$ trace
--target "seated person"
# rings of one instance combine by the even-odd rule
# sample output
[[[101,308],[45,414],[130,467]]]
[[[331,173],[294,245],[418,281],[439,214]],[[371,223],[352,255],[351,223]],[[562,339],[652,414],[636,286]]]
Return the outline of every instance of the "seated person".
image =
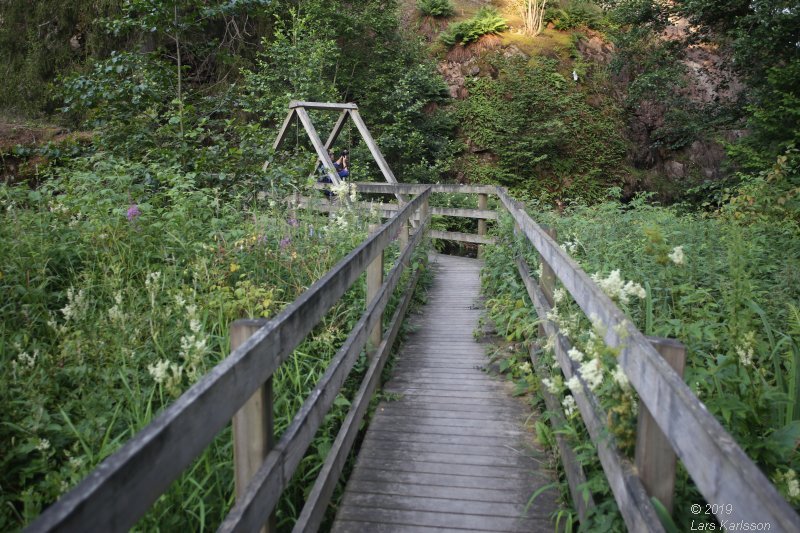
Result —
[[[339,159],[334,162],[334,166],[338,173],[339,177],[344,178],[342,179],[349,177],[349,154],[348,150],[343,150]]]
[[[338,176],[344,180],[349,176],[349,153],[347,150],[343,150],[340,157],[335,161],[333,160],[334,156],[333,152],[329,150],[328,155],[333,164]],[[321,161],[317,167],[317,171],[320,176],[317,182],[324,183],[333,183],[325,168],[325,164]],[[331,190],[325,190],[324,193],[328,198],[334,195]]]

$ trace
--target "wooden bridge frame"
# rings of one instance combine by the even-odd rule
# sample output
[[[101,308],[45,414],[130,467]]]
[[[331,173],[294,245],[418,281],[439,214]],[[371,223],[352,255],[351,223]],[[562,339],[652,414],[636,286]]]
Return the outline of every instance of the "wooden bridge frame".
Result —
[[[357,104],[351,103],[341,103],[311,102],[292,100],[289,105],[289,110],[286,117],[272,146],[274,152],[285,139],[292,121],[295,117],[299,118],[317,154],[333,184],[338,185],[342,182],[328,153],[338,138],[349,118],[353,121],[387,182],[391,184],[398,184],[397,180],[359,113]],[[314,126],[308,113],[310,109],[326,111],[341,111],[338,118],[325,143],[323,144]],[[264,171],[268,167],[269,161],[265,161],[263,167]],[[398,196],[398,200],[405,201],[405,197]]]
[[[31,524],[27,531],[120,531],[129,529],[234,416],[241,422],[257,417],[255,447],[236,444],[237,502],[219,530],[224,531],[254,531],[269,523],[269,516],[359,354],[368,344],[372,332],[383,323],[381,316],[415,250],[420,245],[430,217],[429,200],[431,192],[461,192],[497,195],[525,239],[538,251],[544,270],[537,284],[522,257],[516,263],[539,316],[546,316],[556,277],[588,316],[605,328],[605,343],[621,350],[619,362],[648,411],[707,502],[717,504],[719,521],[772,524],[776,531],[800,531],[800,517],[699,400],[657,350],[602,291],[504,189],[497,187],[474,187],[411,185],[356,184],[358,192],[392,192],[418,195],[276,317],[262,324],[249,322],[237,326],[243,330],[259,328],[248,338],[248,331],[239,336],[240,343],[226,359],[196,383],[146,427]],[[405,246],[383,284],[367,289],[371,296],[368,307],[279,441],[272,447],[269,409],[271,405],[269,381],[276,369],[370,264],[376,273],[385,248],[397,236]],[[555,354],[565,378],[578,375],[582,390],[572,391],[580,413],[592,439],[627,527],[632,531],[663,531],[640,474],[618,451],[605,425],[605,414],[568,355],[569,341],[550,321],[542,320],[543,330],[556,337]],[[298,520],[294,531],[313,531],[317,529],[402,320],[420,272],[418,265],[405,288],[403,299],[374,350],[368,371]],[[570,462],[574,454],[561,438],[558,442],[574,501],[583,517],[593,501],[585,497],[580,466]],[[412,237],[407,236],[408,223],[415,214],[420,223]],[[677,349],[674,341],[659,341],[662,351]],[[532,349],[532,361],[539,367],[536,349]]]

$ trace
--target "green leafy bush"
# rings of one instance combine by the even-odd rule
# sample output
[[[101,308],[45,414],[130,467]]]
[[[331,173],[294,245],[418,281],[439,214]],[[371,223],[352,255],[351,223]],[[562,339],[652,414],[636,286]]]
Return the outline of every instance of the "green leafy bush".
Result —
[[[505,20],[494,7],[485,6],[478,11],[474,17],[468,20],[451,24],[440,36],[441,41],[448,46],[465,45],[478,40],[482,35],[495,34],[506,30],[508,26]]]
[[[559,7],[548,8],[544,18],[545,23],[552,23],[556,30],[564,31],[577,28],[602,29],[606,24],[604,14],[602,8],[595,4],[590,2],[569,2],[565,7],[557,8]]]
[[[418,9],[423,15],[432,17],[443,18],[452,16],[454,12],[454,7],[451,0],[417,0],[416,4]]]
[[[498,72],[497,78],[479,78],[469,82],[469,97],[457,104],[456,115],[474,153],[482,155],[467,158],[464,170],[473,181],[498,183],[512,187],[523,196],[569,197],[596,200],[603,197],[607,186],[618,183],[623,173],[625,147],[619,115],[612,106],[600,112],[587,103],[584,94],[574,89],[574,84],[557,71],[557,62],[545,59],[505,58],[498,54],[488,60]]]

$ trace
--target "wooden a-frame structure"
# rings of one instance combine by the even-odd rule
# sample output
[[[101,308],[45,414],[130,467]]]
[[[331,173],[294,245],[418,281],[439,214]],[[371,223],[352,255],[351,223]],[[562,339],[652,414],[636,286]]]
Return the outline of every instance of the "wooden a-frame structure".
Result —
[[[358,111],[358,106],[353,103],[341,103],[309,102],[292,100],[289,104],[289,110],[272,148],[276,150],[286,137],[292,121],[295,117],[299,118],[317,154],[333,184],[339,185],[341,181],[331,159],[328,154],[328,150],[333,146],[343,129],[349,117],[355,124],[387,182],[394,184],[398,182],[371,135]],[[314,126],[308,113],[309,109],[328,111],[340,111],[339,117],[328,137],[327,141],[323,144]],[[269,162],[265,162],[263,168],[267,168]]]

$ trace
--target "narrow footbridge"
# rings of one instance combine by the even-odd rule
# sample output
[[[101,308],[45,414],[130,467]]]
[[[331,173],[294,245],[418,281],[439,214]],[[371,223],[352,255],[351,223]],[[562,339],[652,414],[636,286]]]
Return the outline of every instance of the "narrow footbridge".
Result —
[[[568,355],[571,340],[546,319],[540,319],[540,339],[530,339],[531,364],[540,371],[539,346],[549,337],[565,382],[574,375],[572,394],[629,531],[665,531],[655,509],[671,510],[676,460],[680,460],[705,501],[721,523],[770,524],[769,531],[800,531],[800,518],[758,468],[682,381],[682,346],[673,340],[646,338],[583,271],[504,189],[498,187],[356,183],[359,194],[395,195],[400,203],[365,202],[359,206],[379,209],[388,220],[281,313],[269,320],[241,320],[231,326],[231,354],[27,528],[31,531],[128,531],[232,419],[233,425],[236,501],[219,531],[274,530],[273,510],[360,355],[367,350],[369,365],[345,419],[294,526],[294,532],[319,530],[404,319],[422,271],[434,273],[427,304],[411,320],[414,329],[399,350],[389,379],[361,444],[331,529],[338,532],[495,531],[553,531],[552,515],[558,506],[546,452],[539,448],[525,421],[531,414],[509,391],[505,382],[486,373],[485,349],[473,335],[479,320],[479,260],[426,253],[429,237],[489,244],[485,221],[509,215],[516,225],[515,238],[530,251],[517,258],[517,268],[539,318],[548,316],[555,284],[559,282],[591,320],[605,329],[605,343],[620,350],[619,363],[639,396],[641,405],[635,459],[629,459],[619,452],[606,426],[607,415]],[[272,413],[272,375],[338,300],[366,271],[367,299],[365,311],[286,430],[273,436]],[[543,390],[577,516],[583,521],[596,502],[569,442],[558,433],[564,423],[561,399]],[[429,230],[430,214],[479,219],[478,235]],[[442,193],[477,194],[477,209],[430,208],[430,195]],[[338,209],[334,203],[295,196],[293,208]],[[384,250],[397,239],[400,255],[389,269],[384,268]],[[392,295],[401,295],[393,316],[383,316]],[[538,263],[541,274],[532,277],[529,261]],[[496,198],[497,211],[487,209],[489,196]]]

